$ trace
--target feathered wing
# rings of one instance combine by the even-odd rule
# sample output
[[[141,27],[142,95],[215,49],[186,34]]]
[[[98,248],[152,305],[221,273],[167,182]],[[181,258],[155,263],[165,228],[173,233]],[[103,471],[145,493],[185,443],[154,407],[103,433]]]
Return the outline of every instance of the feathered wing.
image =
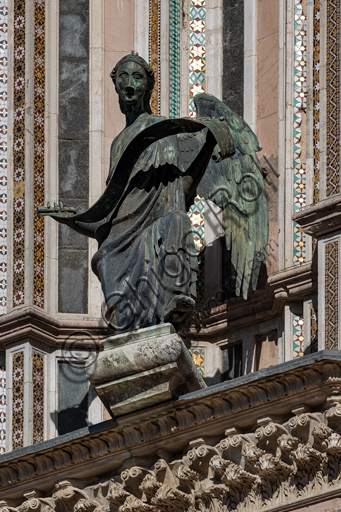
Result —
[[[234,155],[216,164],[212,159],[197,189],[199,195],[216,203],[222,210],[222,226],[225,233],[227,249],[231,251],[231,261],[236,273],[236,293],[238,297],[241,291],[245,300],[247,298],[250,281],[254,290],[256,289],[260,266],[266,257],[268,237],[268,212],[264,181],[260,164],[256,152],[260,150],[257,138],[249,126],[227,106],[215,97],[207,94],[201,94],[194,97],[197,113],[197,118],[224,118],[230,129],[236,150]]]

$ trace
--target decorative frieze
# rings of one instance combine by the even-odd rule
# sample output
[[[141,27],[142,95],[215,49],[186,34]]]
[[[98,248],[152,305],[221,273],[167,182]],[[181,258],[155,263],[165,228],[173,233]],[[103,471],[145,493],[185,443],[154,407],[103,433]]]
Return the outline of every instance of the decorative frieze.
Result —
[[[295,502],[296,506],[319,501],[322,494],[328,495],[328,491],[341,490],[340,472],[341,468],[341,435],[330,426],[341,415],[341,410],[339,405],[325,415],[306,413],[294,416],[283,424],[273,422],[269,417],[261,426],[250,432],[242,434],[230,429],[215,443],[206,442],[200,438],[190,441],[188,447],[181,455],[158,459],[153,465],[132,466],[97,483],[80,488],[80,484],[74,486],[68,479],[57,482],[52,491],[43,497],[34,491],[27,493],[23,502],[16,508],[11,508],[11,512],[50,511],[63,509],[72,511],[103,512],[110,509],[116,512],[141,511],[199,511],[203,512],[233,510],[240,512],[258,511],[265,507],[278,507]],[[6,502],[0,502],[0,512],[8,511]]]
[[[0,7],[0,32],[1,36],[0,45],[0,134],[0,315],[7,313],[7,267],[8,261],[7,257],[8,249],[7,226],[7,217],[8,213],[7,202],[8,180],[7,167],[7,111],[7,65],[8,43],[8,0],[2,0]]]
[[[174,510],[182,509],[176,500],[180,499],[192,510],[206,510],[211,499],[219,507],[235,503],[237,510],[248,511],[301,499],[314,500],[341,484],[339,480],[341,455],[339,429],[341,410],[338,400],[341,394],[341,355],[337,352],[321,352],[267,369],[184,396],[180,399],[117,418],[113,421],[77,431],[56,440],[4,455],[0,462],[0,499],[13,500],[12,504],[20,505],[19,498],[28,490],[37,489],[37,495],[52,500],[50,506],[55,510],[55,494],[79,496],[78,491],[60,492],[70,486],[62,481],[82,479],[83,498],[89,501],[93,510],[99,505],[108,510],[110,502],[115,510],[129,510],[135,499],[141,500],[146,507],[166,507],[162,496],[175,496]],[[39,495],[38,489],[44,489],[44,493]]]
[[[160,115],[161,109],[161,99],[160,95],[161,89],[161,46],[160,42],[161,20],[161,0],[149,0],[149,17],[150,15],[149,24],[149,62],[154,71],[155,83],[151,98],[151,108],[154,115]]]

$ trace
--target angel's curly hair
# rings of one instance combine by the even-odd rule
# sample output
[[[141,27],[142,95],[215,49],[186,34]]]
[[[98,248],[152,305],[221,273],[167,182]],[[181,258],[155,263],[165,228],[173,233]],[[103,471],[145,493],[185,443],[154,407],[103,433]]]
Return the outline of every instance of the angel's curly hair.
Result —
[[[112,71],[111,70],[110,76],[116,88],[117,71],[119,67],[125,63],[125,62],[132,61],[138,64],[143,67],[146,73],[147,77],[147,83],[148,85],[147,92],[144,98],[144,107],[146,111],[150,114],[152,114],[150,103],[151,96],[155,83],[154,69],[140,56],[135,52],[125,56],[117,63]],[[125,113],[124,105],[122,103],[120,98],[120,107],[122,112]]]

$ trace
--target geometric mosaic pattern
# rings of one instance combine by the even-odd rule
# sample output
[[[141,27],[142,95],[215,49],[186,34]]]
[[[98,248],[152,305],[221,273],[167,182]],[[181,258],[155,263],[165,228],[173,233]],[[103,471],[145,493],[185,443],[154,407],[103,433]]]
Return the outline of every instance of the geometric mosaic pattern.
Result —
[[[304,356],[304,323],[303,316],[297,315],[293,315],[293,359],[294,359]]]
[[[3,0],[0,5],[0,102],[0,315],[7,313],[7,266],[8,262],[7,257],[7,217],[8,213],[7,206],[7,183],[8,179],[7,168],[7,69],[8,25],[8,0]],[[2,450],[1,431],[0,431],[0,454]]]
[[[204,215],[205,209],[205,200],[197,195],[194,200],[194,203],[191,207],[188,212],[189,217],[191,222],[195,246],[198,253],[199,272],[197,277],[197,281],[196,285],[197,291],[196,301],[201,303],[204,299],[204,252],[203,252],[205,241],[204,239],[205,235],[205,219]]]
[[[313,202],[315,203],[319,201],[320,171],[320,40],[321,36],[320,29],[321,22],[320,15],[320,0],[315,0],[314,5],[314,31],[313,54],[313,117],[314,115],[313,124],[313,133],[314,155],[314,166],[313,189]]]
[[[12,407],[12,451],[24,447],[24,351],[13,354],[12,373],[13,386]]]
[[[33,355],[32,382],[33,380],[33,444],[39,443],[44,440],[44,357],[41,353],[34,352]]]
[[[44,157],[45,153],[44,132],[45,102],[45,0],[35,0],[35,28],[34,51],[34,213],[34,266],[33,270],[34,280],[33,284],[34,288],[33,301],[34,305],[43,308],[44,306],[44,217],[39,216],[36,212],[36,207],[44,204]]]
[[[189,352],[197,367],[202,377],[206,376],[205,375],[205,349],[189,349]]]
[[[204,87],[206,68],[206,51],[205,30],[206,8],[206,4],[205,0],[191,0],[190,9],[190,45],[189,68],[189,117],[195,117],[195,107],[193,98],[196,94],[205,92],[205,85]]]
[[[338,240],[326,244],[325,251],[325,331],[326,349],[333,350],[338,350],[338,287],[339,271],[338,267],[339,253]]]
[[[293,165],[294,173],[294,213],[306,205],[306,162],[302,161],[302,141],[302,123],[305,123],[306,99],[306,75],[307,71],[306,64],[306,20],[302,8],[302,0],[295,0],[295,43],[294,92],[294,117],[293,121],[294,127],[294,149],[293,147],[294,157]],[[293,255],[294,265],[301,265],[304,263],[306,254],[306,238],[301,228],[294,222],[294,251]]]
[[[311,353],[317,352],[318,350],[318,314],[317,303],[312,302],[311,307]]]
[[[180,117],[180,0],[170,0],[169,15],[169,76],[169,118],[175,118]]]
[[[340,0],[328,0],[327,5],[327,196],[331,196],[340,192]]]
[[[13,197],[14,201],[13,206],[13,307],[18,306],[23,304],[25,299],[25,289],[24,285],[25,269],[25,85],[25,0],[14,0],[14,96],[13,100],[14,106],[13,139],[13,180],[14,192]],[[14,442],[14,446],[18,447]]]
[[[0,366],[0,454],[5,453],[6,449],[6,373],[5,366]]]
[[[160,101],[161,79],[161,66],[160,49],[161,47],[160,42],[161,0],[149,0],[149,63],[154,70],[155,84],[151,97],[151,108],[153,115],[157,116],[160,115],[161,102]]]

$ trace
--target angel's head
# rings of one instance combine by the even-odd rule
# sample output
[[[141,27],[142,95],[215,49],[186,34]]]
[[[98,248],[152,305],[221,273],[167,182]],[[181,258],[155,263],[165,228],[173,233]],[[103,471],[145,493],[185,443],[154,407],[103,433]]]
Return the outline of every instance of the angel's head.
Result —
[[[143,58],[139,56],[136,52],[123,57],[116,65],[110,75],[115,85],[115,89],[119,96],[120,107],[122,112],[126,113],[128,108],[135,108],[142,109],[151,115],[150,101],[151,95],[155,82],[154,71]]]

